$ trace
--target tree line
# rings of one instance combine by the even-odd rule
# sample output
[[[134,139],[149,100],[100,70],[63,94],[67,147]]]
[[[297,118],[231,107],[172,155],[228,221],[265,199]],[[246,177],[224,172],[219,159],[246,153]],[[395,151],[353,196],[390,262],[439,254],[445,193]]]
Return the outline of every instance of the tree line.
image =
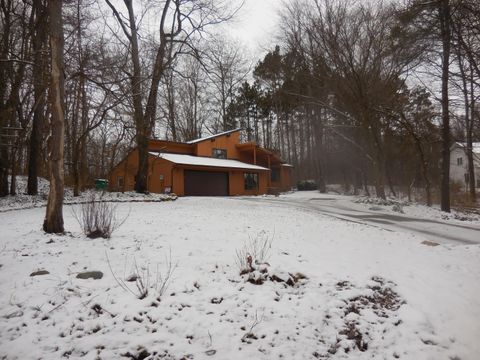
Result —
[[[247,129],[249,138],[281,152],[286,159],[294,165],[297,179],[316,179],[320,191],[325,191],[326,183],[340,183],[356,192],[361,189],[370,194],[369,185],[373,185],[375,195],[385,199],[388,193],[395,196],[399,189],[411,196],[413,188],[423,188],[423,199],[429,205],[438,199],[444,211],[450,211],[450,147],[455,140],[465,142],[468,157],[469,199],[474,204],[476,199],[472,142],[480,140],[479,74],[480,48],[480,3],[470,0],[409,1],[401,4],[395,2],[329,1],[314,1],[294,0],[285,5],[282,12],[282,44],[270,50],[254,69],[254,80],[243,84],[230,108],[230,117]]]
[[[147,192],[148,158],[148,138],[163,138],[174,141],[187,141],[205,134],[242,127],[245,139],[278,152],[293,165],[296,179],[315,179],[321,191],[326,191],[326,183],[342,183],[356,191],[362,188],[368,193],[372,184],[376,195],[383,198],[403,187],[407,192],[422,186],[426,203],[431,205],[439,191],[443,210],[450,211],[449,155],[452,142],[456,139],[467,143],[470,200],[476,200],[472,145],[480,136],[478,96],[480,73],[480,5],[474,0],[407,1],[403,3],[327,0],[293,0],[285,3],[281,11],[281,40],[253,67],[242,45],[222,34],[221,25],[234,17],[241,6],[242,1],[212,0],[113,1],[107,0],[0,0],[0,196],[15,195],[17,174],[28,174],[28,195],[38,194],[38,177],[45,177],[52,182],[44,227],[49,232],[63,232],[61,209],[64,183],[72,186],[75,196],[91,184],[93,179],[107,177],[110,170],[131,148],[138,147],[140,157],[134,188],[138,192]]]

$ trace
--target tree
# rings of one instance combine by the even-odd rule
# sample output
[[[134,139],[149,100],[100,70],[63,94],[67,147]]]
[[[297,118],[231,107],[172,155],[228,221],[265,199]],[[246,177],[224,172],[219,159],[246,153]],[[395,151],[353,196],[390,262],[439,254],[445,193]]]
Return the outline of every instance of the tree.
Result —
[[[192,39],[195,33],[201,32],[206,26],[224,21],[230,18],[232,14],[224,14],[226,5],[221,2],[219,6],[212,0],[199,2],[192,0],[165,0],[159,14],[158,35],[156,44],[151,50],[154,55],[151,67],[148,73],[149,84],[147,94],[143,90],[147,87],[145,78],[142,74],[139,34],[139,30],[132,0],[123,0],[128,15],[123,16],[110,0],[105,0],[112,11],[127,40],[132,68],[128,73],[130,81],[130,91],[133,107],[133,117],[136,130],[136,143],[139,156],[138,170],[135,179],[135,191],[140,193],[147,192],[148,160],[148,140],[152,135],[152,131],[156,120],[157,100],[160,81],[176,56],[185,49],[190,49],[193,53],[197,52],[192,43]]]
[[[449,0],[440,0],[438,6],[438,12],[440,24],[440,32],[442,48],[442,73],[441,77],[442,83],[441,89],[442,121],[442,168],[441,191],[441,211],[450,212],[450,154],[451,136],[450,132],[449,81],[450,52],[451,44],[451,12]]]
[[[210,42],[208,47],[205,51],[207,74],[213,86],[212,97],[215,102],[215,111],[218,115],[220,127],[223,132],[235,128],[235,124],[230,123],[227,112],[229,105],[233,102],[235,91],[250,71],[250,67],[247,62],[241,51],[240,45],[234,42],[220,36],[216,36],[214,40]]]
[[[33,113],[32,127],[30,135],[29,157],[28,166],[28,178],[27,193],[30,195],[37,195],[38,191],[38,180],[39,164],[41,152],[41,142],[44,130],[45,122],[46,81],[45,76],[48,64],[48,60],[45,55],[45,51],[47,47],[47,21],[48,17],[47,12],[47,7],[44,1],[34,1],[32,10],[35,18],[35,28],[33,36],[33,68],[32,72],[34,92]]]
[[[62,0],[50,0],[48,4],[49,22],[49,31],[51,55],[50,103],[51,111],[49,149],[49,162],[50,190],[48,198],[45,220],[43,226],[44,231],[48,233],[64,233],[63,210],[64,170],[64,125],[65,121],[64,114],[64,75],[63,52],[63,30],[62,7]]]

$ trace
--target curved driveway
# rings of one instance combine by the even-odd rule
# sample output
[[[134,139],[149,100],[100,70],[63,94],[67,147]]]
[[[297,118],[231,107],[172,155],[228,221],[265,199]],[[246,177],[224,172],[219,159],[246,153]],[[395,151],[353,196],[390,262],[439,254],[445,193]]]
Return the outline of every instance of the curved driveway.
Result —
[[[250,201],[258,203],[268,203],[283,206],[294,207],[308,211],[317,212],[323,215],[343,220],[380,228],[389,231],[402,231],[422,235],[426,240],[439,243],[474,244],[480,244],[480,222],[463,222],[452,220],[440,220],[410,216],[401,214],[392,213],[383,207],[353,203],[353,197],[327,194],[321,194],[313,192],[291,194],[274,198],[275,197],[235,198],[244,201]]]

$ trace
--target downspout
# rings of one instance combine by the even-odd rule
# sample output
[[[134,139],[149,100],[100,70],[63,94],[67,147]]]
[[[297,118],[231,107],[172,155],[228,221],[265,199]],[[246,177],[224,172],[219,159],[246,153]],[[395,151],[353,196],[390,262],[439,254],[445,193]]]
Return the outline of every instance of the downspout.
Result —
[[[174,170],[176,166],[174,164],[171,169],[171,184],[170,189],[171,187],[170,193],[174,193],[173,189],[174,179]]]

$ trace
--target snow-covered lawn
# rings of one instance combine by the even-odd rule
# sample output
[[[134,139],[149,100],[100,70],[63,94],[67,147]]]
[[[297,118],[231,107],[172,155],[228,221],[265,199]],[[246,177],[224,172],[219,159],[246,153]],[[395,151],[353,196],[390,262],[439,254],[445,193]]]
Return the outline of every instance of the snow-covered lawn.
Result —
[[[334,219],[303,209],[265,202],[250,202],[232,198],[181,198],[172,202],[148,203],[118,203],[119,217],[129,214],[125,223],[109,240],[84,238],[72,214],[71,206],[65,207],[66,228],[70,233],[64,236],[45,235],[41,230],[44,208],[0,212],[0,359],[57,359],[61,358],[110,359],[291,359],[478,359],[480,348],[480,246],[446,245],[426,246],[423,237],[389,231]],[[265,282],[261,285],[249,284],[236,265],[236,249],[259,234],[273,239]],[[169,287],[162,297],[158,299],[158,275],[166,272],[166,260],[170,255],[176,266]],[[136,283],[125,281],[136,271],[148,282],[149,294],[143,299],[136,298]],[[307,276],[292,286],[271,279],[289,278],[287,273]],[[103,277],[97,280],[76,278],[83,271],[102,271]],[[40,270],[46,270],[49,274],[29,276]],[[129,287],[132,292],[123,289],[120,283]]]

